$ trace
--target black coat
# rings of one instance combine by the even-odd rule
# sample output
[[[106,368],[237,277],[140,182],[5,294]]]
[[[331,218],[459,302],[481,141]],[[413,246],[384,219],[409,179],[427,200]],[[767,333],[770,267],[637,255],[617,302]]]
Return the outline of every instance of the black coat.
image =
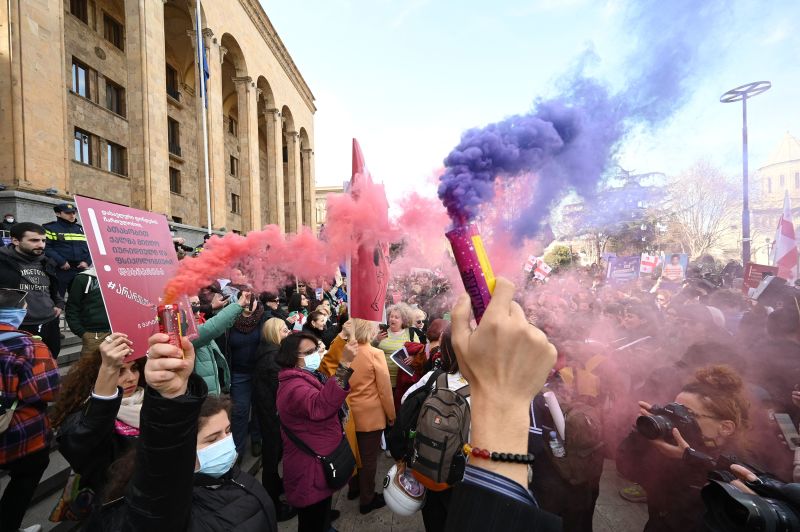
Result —
[[[453,488],[447,515],[446,532],[561,532],[562,528],[560,518],[531,505],[527,505],[488,489],[466,483],[459,483]]]
[[[105,506],[100,512],[95,513],[85,529],[92,531],[156,532],[161,531],[256,531],[277,532],[277,527],[274,506],[261,485],[251,476],[235,467],[220,479],[194,474],[199,411],[207,395],[207,387],[200,377],[192,374],[186,395],[168,400],[149,387],[146,392],[141,414],[141,432],[137,447],[136,467],[125,497]]]
[[[280,368],[275,362],[275,357],[279,350],[279,346],[263,339],[260,345],[252,378],[253,402],[254,411],[259,423],[263,437],[276,441],[279,447],[281,440],[276,401],[279,382],[278,377]]]
[[[617,468],[622,477],[640,484],[646,492],[649,517],[646,530],[654,532],[689,532],[700,529],[704,508],[699,489],[706,484],[707,471],[691,466],[682,460],[669,459],[660,454],[651,443],[637,432],[633,430],[620,445],[617,454]]]
[[[117,398],[110,400],[98,399],[91,397],[82,409],[67,416],[57,431],[57,439],[60,451],[75,472],[81,475],[81,487],[89,487],[98,495],[105,486],[108,467],[116,460],[124,455],[135,444],[136,438],[119,435],[115,431],[115,420],[123,398],[122,389],[118,388]]]

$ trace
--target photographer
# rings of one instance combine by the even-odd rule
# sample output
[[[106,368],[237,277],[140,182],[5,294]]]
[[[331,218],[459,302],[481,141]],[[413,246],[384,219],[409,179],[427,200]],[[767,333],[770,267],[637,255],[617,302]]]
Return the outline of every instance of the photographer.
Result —
[[[723,455],[747,459],[745,435],[749,424],[749,404],[744,395],[742,378],[727,366],[714,365],[697,370],[692,381],[685,385],[672,403],[662,409],[640,400],[639,404],[642,416],[637,419],[637,428],[620,445],[617,457],[617,466],[621,475],[642,485],[646,489],[649,517],[645,531],[690,531],[698,529],[703,515],[703,506],[699,490],[706,484],[708,469],[693,461],[689,449],[701,452],[715,459]]]

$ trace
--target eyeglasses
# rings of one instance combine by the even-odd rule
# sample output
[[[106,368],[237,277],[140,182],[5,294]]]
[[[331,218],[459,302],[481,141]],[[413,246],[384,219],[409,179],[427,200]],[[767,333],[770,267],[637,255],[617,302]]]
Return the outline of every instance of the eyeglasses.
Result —
[[[720,419],[718,416],[706,414],[700,414],[695,412],[691,409],[687,407],[684,405],[690,416],[697,419],[698,418],[719,419]]]

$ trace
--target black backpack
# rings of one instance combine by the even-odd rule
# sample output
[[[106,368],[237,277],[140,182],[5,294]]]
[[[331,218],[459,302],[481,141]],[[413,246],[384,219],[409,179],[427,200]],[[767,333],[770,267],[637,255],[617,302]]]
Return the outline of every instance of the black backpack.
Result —
[[[438,377],[444,372],[440,369],[436,369],[424,385],[412,392],[403,402],[397,415],[396,421],[387,435],[387,448],[394,459],[408,461],[413,454],[413,437],[415,433],[421,408]]]

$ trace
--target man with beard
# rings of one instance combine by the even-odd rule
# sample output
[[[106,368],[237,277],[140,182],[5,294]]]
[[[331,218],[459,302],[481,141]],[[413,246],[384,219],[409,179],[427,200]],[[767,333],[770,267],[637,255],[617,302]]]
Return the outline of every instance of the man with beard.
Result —
[[[14,226],[11,231],[12,245],[0,249],[0,287],[28,291],[26,299],[28,306],[27,314],[19,329],[29,332],[40,337],[45,345],[49,348],[53,358],[57,358],[61,342],[58,319],[64,308],[64,302],[58,290],[57,267],[54,261],[46,256],[44,252],[46,244],[46,230],[41,226],[27,221]]]

